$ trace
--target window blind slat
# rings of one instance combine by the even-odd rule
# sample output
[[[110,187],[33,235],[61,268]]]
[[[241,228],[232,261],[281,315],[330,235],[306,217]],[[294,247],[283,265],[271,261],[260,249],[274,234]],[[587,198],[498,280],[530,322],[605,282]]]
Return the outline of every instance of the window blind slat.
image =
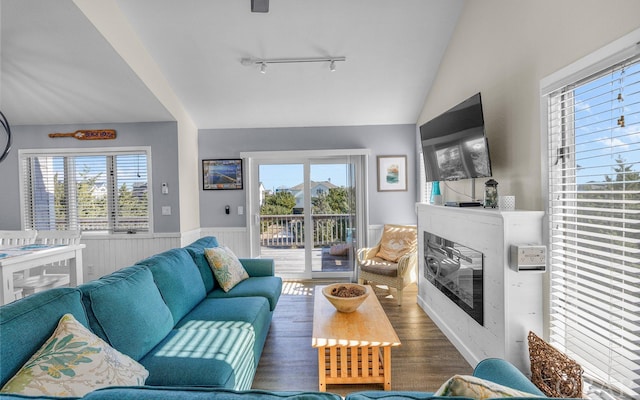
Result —
[[[564,293],[558,294],[554,293],[554,298],[559,299],[580,298],[587,305],[598,308],[610,312],[616,316],[635,323],[640,322],[638,316],[632,314],[639,310],[639,304],[636,300],[630,298],[639,296],[637,292],[633,292],[629,294],[608,293],[600,291],[588,281],[567,275],[555,275],[552,282],[556,289],[561,289],[561,285],[565,284],[567,289],[571,289],[571,294]],[[609,303],[613,301],[625,302],[626,303],[613,308]],[[626,302],[631,301],[627,304]]]
[[[560,274],[564,273],[569,274],[573,274],[576,269],[583,270],[585,274],[589,273],[595,275],[596,280],[605,276],[609,279],[616,279],[629,285],[633,285],[633,287],[627,289],[632,292],[636,292],[638,283],[640,279],[636,272],[627,272],[633,267],[620,264],[607,268],[606,265],[601,264],[597,265],[581,262],[581,258],[575,257],[568,257],[564,258],[554,257],[552,264],[555,267],[552,276],[557,273]]]
[[[600,225],[589,223],[584,223],[575,221],[567,220],[553,219],[555,224],[561,225],[568,228],[563,230],[567,233],[576,231],[581,232],[581,229],[587,230],[594,229],[600,229],[604,228]],[[640,224],[628,224],[631,226],[621,225],[614,225],[616,221],[612,221],[609,225],[606,226],[608,232],[614,231],[618,235],[622,236],[626,234],[635,234],[640,233],[640,229],[633,228],[635,226],[640,226]],[[603,236],[595,233],[589,236]],[[588,218],[591,219],[592,217]],[[636,241],[637,244],[637,238]]]
[[[638,258],[632,257],[633,253],[629,252],[623,252],[613,253],[611,248],[607,245],[592,241],[582,240],[577,240],[573,237],[568,237],[562,244],[563,248],[568,251],[572,251],[576,254],[584,254],[588,253],[594,255],[605,258],[614,257],[619,259],[620,261],[628,263],[632,265],[635,263],[637,267]],[[587,245],[592,246],[585,249],[579,245]],[[554,246],[560,246],[557,241],[553,241]],[[609,247],[607,251],[600,248],[605,248],[605,247]],[[631,253],[631,256],[628,254]]]

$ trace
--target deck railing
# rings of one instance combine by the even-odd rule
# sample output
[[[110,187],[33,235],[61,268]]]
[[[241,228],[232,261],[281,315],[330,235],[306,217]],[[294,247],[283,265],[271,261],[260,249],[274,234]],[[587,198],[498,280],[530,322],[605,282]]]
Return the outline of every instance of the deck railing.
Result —
[[[304,247],[305,243],[304,230],[304,215],[261,215],[260,220],[261,245],[269,247],[283,247],[287,248]],[[318,247],[329,246],[338,243],[342,243],[346,241],[351,227],[351,214],[312,214],[313,232],[313,247]]]

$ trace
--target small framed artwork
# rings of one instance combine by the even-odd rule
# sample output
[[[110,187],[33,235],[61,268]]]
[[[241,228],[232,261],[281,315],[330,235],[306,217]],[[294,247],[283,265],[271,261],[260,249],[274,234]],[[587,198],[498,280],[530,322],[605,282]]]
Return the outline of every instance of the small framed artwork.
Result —
[[[243,189],[242,159],[215,159],[211,160],[202,160],[203,174],[203,190],[232,190]]]
[[[379,192],[388,191],[407,191],[407,165],[406,156],[378,156],[377,159],[378,184],[377,188]]]

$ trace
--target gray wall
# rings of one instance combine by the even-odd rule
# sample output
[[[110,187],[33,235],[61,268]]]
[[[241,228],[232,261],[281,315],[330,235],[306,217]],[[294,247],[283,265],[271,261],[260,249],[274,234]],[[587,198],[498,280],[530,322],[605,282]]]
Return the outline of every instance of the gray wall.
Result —
[[[212,129],[199,131],[199,159],[239,158],[241,151],[281,151],[367,148],[371,150],[369,161],[369,198],[370,224],[398,223],[415,224],[417,219],[414,209],[416,198],[416,125],[390,125],[386,126],[354,126],[332,127],[285,128],[237,129]],[[237,206],[245,206],[245,190],[204,191],[200,189],[200,227],[246,227],[246,215],[237,215]],[[408,190],[404,192],[377,192],[377,182],[376,159],[378,155],[407,155]],[[224,209],[225,205],[231,205],[231,215],[226,215]],[[202,168],[199,173],[202,180]]]
[[[154,225],[154,232],[180,232],[178,180],[177,126],[175,122],[154,122],[152,123],[128,123],[65,125],[12,126],[13,140],[12,150],[8,156],[0,165],[0,230],[14,230],[21,229],[20,203],[18,149],[86,148],[142,146],[151,146],[153,191]],[[100,141],[83,141],[72,138],[50,138],[46,135],[55,132],[73,132],[79,129],[108,129],[116,129],[118,137],[114,140]],[[161,206],[172,206],[172,216],[161,216]],[[167,182],[169,187],[169,195],[161,194],[160,182]]]

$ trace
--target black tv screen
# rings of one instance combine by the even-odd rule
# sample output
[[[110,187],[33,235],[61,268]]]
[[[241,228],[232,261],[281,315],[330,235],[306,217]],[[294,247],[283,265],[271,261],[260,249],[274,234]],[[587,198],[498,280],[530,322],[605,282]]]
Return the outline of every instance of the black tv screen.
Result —
[[[426,176],[427,181],[444,181],[488,177],[492,175],[488,144],[485,134],[481,94],[477,93],[473,96],[424,124],[420,127],[420,131]]]

